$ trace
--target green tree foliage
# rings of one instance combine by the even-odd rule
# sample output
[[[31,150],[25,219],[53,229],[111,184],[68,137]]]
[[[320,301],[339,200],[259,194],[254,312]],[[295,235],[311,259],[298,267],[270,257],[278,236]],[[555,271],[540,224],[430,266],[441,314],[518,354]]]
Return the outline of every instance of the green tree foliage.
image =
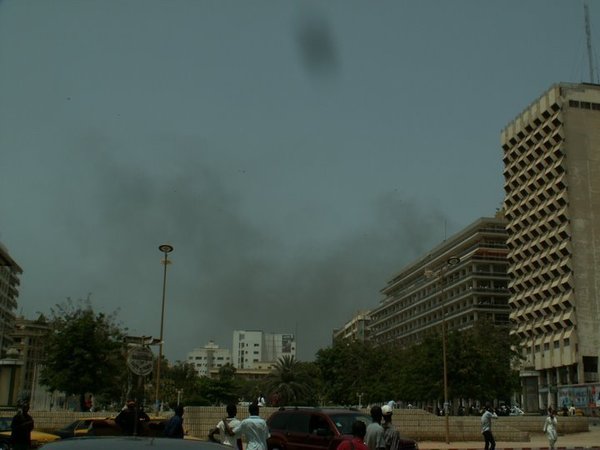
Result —
[[[440,401],[444,398],[442,343],[441,334],[430,334],[418,345],[403,349],[391,344],[376,346],[368,342],[341,340],[334,342],[333,347],[318,350],[316,360],[322,375],[324,396],[328,402],[347,405],[358,403],[358,395],[362,394],[362,404],[387,401],[391,399],[410,401]],[[447,348],[448,385],[450,399],[497,400],[509,400],[512,394],[519,389],[518,373],[511,368],[519,357],[518,344],[508,333],[508,329],[481,321],[472,328],[459,332],[448,333]]]
[[[301,363],[292,356],[282,356],[276,363],[273,369],[265,381],[264,386],[264,390],[268,395],[269,400],[274,403],[273,406],[307,404],[315,401],[316,397],[314,392],[317,385],[311,377],[311,370],[315,369],[313,366]]]
[[[239,396],[239,384],[235,377],[236,369],[230,364],[228,364],[219,368],[219,374],[218,379],[210,379],[206,381],[204,388],[206,389],[205,396],[215,405],[233,403],[237,403]]]
[[[115,316],[94,312],[89,300],[74,303],[69,299],[66,303],[57,305],[51,312],[50,322],[52,330],[48,338],[46,350],[46,358],[41,374],[41,382],[51,390],[62,391],[69,395],[79,395],[83,407],[84,394],[89,393],[111,397],[118,401],[121,390],[123,373],[126,366],[125,346],[123,341],[124,332],[115,322]]]
[[[207,399],[201,394],[202,388],[200,378],[196,372],[193,365],[188,363],[179,361],[171,366],[165,358],[163,365],[161,363],[161,396],[163,401],[172,406],[176,405],[178,397],[181,403],[187,405],[201,405],[208,404]]]
[[[316,363],[321,372],[324,385],[323,390],[324,396],[327,402],[336,404],[349,405],[359,404],[359,397],[363,404],[391,398],[393,387],[395,383],[394,379],[398,374],[398,368],[394,363],[396,359],[393,351],[396,347],[390,346],[375,347],[372,343],[347,340],[337,340],[330,348],[322,349],[317,352]]]

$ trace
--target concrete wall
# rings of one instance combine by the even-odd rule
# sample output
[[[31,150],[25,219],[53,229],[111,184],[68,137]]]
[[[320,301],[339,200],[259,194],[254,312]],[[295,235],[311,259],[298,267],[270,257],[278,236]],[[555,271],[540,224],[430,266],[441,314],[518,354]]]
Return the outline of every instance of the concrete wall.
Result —
[[[445,441],[445,419],[417,409],[411,410],[394,410],[393,423],[399,428],[401,436],[414,439],[418,441]],[[495,418],[493,429],[497,441],[529,442],[531,434],[541,434],[545,416],[515,416]],[[220,419],[226,415],[224,407],[189,407],[185,409],[184,420],[184,427],[190,435],[206,438],[210,428],[214,427]],[[36,429],[49,432],[62,427],[81,417],[114,417],[116,412],[103,412],[85,413],[66,411],[32,411]],[[480,418],[476,416],[450,416],[449,421],[450,438],[451,442],[464,441],[481,441],[480,424]],[[585,431],[589,431],[588,417],[558,417],[558,430],[560,435]],[[261,416],[267,419],[276,408],[263,407],[261,411]],[[238,418],[242,419],[248,416],[246,408],[240,406]],[[0,416],[12,416],[10,412],[0,410]],[[368,410],[363,411],[368,414]]]

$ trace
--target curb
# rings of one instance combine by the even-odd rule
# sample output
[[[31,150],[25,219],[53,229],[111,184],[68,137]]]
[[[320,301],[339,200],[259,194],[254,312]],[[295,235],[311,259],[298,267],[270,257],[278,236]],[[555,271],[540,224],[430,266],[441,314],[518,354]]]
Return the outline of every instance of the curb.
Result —
[[[600,450],[600,446],[557,446],[554,450]],[[542,447],[527,447],[524,446],[520,447],[496,447],[496,450],[547,450],[550,448],[548,446]],[[428,447],[422,450],[482,450],[481,447],[466,448],[452,447]]]

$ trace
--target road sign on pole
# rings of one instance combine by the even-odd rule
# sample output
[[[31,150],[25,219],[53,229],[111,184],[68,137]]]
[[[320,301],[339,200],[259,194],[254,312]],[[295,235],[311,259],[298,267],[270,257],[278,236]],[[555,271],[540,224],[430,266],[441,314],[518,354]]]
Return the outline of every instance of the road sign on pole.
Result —
[[[131,371],[135,374],[141,376],[145,376],[151,373],[153,369],[153,362],[154,358],[153,353],[148,347],[141,346],[131,347],[128,353],[127,364]]]

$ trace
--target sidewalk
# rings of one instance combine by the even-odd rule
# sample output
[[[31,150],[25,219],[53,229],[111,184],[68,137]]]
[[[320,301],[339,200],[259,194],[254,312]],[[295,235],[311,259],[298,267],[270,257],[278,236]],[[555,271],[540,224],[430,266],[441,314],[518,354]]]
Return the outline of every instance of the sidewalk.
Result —
[[[563,435],[559,435],[556,447],[557,450],[591,449],[596,450],[600,450],[600,426],[590,424],[590,431]],[[530,442],[512,442],[498,441],[496,444],[496,450],[527,450],[548,449],[548,441],[545,435],[541,433],[537,434],[530,434]],[[452,442],[449,444],[442,442],[424,441],[418,442],[419,450],[483,450],[484,446],[484,441],[482,437],[481,441],[471,442]]]

